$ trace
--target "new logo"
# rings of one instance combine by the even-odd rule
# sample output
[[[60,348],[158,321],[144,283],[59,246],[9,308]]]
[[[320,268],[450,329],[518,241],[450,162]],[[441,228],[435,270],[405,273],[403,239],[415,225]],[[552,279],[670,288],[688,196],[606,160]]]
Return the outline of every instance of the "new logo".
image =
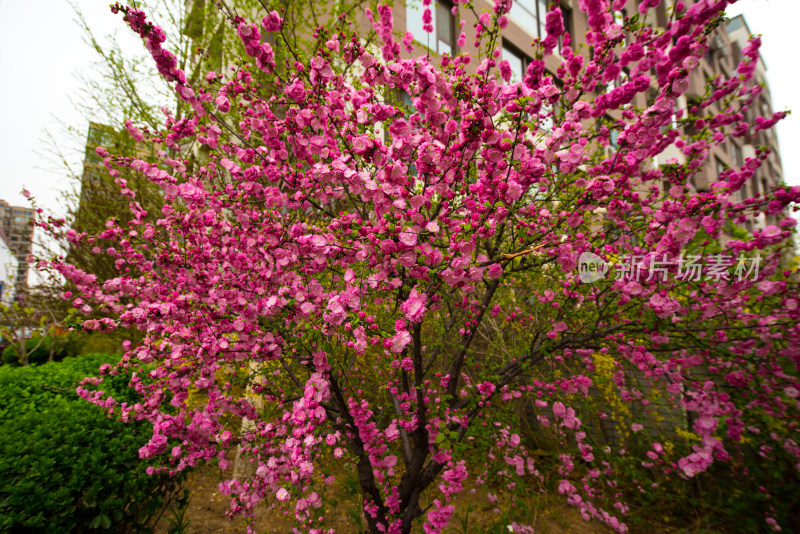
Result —
[[[584,252],[579,256],[578,266],[579,276],[582,283],[592,283],[605,277],[610,269],[608,263],[594,253],[588,252]]]

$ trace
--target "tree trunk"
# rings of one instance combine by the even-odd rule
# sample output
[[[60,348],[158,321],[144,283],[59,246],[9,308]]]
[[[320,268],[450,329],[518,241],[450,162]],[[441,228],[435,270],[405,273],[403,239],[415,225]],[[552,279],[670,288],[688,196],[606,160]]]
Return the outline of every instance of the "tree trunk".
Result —
[[[248,455],[244,453],[242,445],[238,445],[233,465],[233,478],[240,481],[250,478],[255,474],[257,467],[254,462],[250,461]],[[257,411],[263,410],[263,401],[261,397],[254,394],[251,387],[249,385],[245,395],[250,397],[250,401]],[[254,430],[255,426],[254,422],[244,417],[241,424],[241,433]],[[254,375],[250,381],[251,383],[260,377],[255,374],[257,366],[255,363],[250,363],[250,375]]]

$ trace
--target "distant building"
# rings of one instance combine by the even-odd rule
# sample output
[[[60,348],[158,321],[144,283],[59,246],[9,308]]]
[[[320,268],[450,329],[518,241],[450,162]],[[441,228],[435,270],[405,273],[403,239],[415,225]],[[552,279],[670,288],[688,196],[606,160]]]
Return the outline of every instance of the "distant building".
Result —
[[[31,208],[10,205],[5,200],[0,200],[0,229],[5,237],[5,241],[15,257],[17,262],[15,277],[15,285],[17,289],[27,287],[29,267],[27,257],[33,252],[33,243],[35,210]]]
[[[783,185],[782,168],[777,136],[774,129],[756,131],[753,127],[747,134],[741,137],[727,137],[725,142],[711,149],[709,159],[703,170],[693,177],[693,184],[699,190],[706,190],[726,168],[741,168],[748,158],[755,158],[757,146],[769,146],[772,151],[753,177],[738,191],[733,196],[733,201],[738,202],[767,194],[772,188]],[[705,89],[705,81],[719,75],[730,76],[744,58],[741,52],[747,44],[751,34],[743,17],[739,15],[717,28],[711,35],[709,53],[690,77],[690,88],[685,94],[690,104],[702,100]],[[755,80],[762,85],[762,93],[744,113],[745,121],[752,125],[756,124],[756,117],[770,118],[773,113],[770,90],[766,77],[766,65],[760,57],[756,65]],[[749,232],[778,223],[780,216],[775,214],[767,215],[762,214],[753,220],[748,220],[743,227]],[[711,109],[716,112],[721,111],[715,103]]]
[[[109,126],[90,122],[87,138],[83,170],[81,177],[81,182],[79,202],[73,223],[73,228],[77,231],[94,233],[102,231],[107,218],[118,214],[118,210],[126,208],[127,203],[118,205],[114,202],[119,198],[119,187],[109,175],[102,162],[103,158],[97,155],[96,148],[102,146],[112,151],[119,152],[125,150],[118,145],[120,137],[119,133]]]
[[[80,192],[76,204],[70,207],[67,217],[69,226],[78,233],[86,233],[93,236],[105,230],[107,222],[112,219],[123,228],[127,226],[132,217],[130,206],[131,199],[121,194],[120,184],[109,174],[96,150],[100,145],[111,153],[131,155],[146,161],[156,161],[154,152],[146,145],[137,145],[132,137],[125,131],[119,131],[107,125],[91,122],[88,129],[82,173],[80,177]],[[104,280],[117,276],[119,272],[112,257],[92,253],[90,247],[69,244],[66,257],[67,262]],[[135,192],[137,203],[150,214],[159,214],[163,203],[162,189],[148,180],[144,174],[120,167],[120,179],[125,181],[127,188]]]
[[[783,185],[782,169],[777,137],[773,129],[756,131],[752,128],[742,137],[728,137],[721,145],[711,147],[708,159],[702,169],[690,178],[690,183],[694,191],[707,191],[725,169],[742,167],[748,158],[755,158],[757,146],[770,146],[772,151],[753,177],[731,197],[736,202],[768,194],[773,187]],[[689,77],[690,87],[679,100],[679,108],[685,108],[702,100],[708,81],[720,75],[727,77],[735,75],[736,68],[743,58],[742,52],[751,34],[743,17],[738,15],[712,31],[709,40],[709,52]],[[452,11],[452,0],[438,0],[431,3],[433,33],[424,32],[422,20],[425,7],[419,0],[406,0],[406,9],[400,11],[395,20],[426,46],[427,50],[436,54],[468,52],[473,55],[478,52],[469,39],[463,48],[459,48],[456,37],[462,24],[468,29],[478,22],[475,16],[464,9],[456,16]],[[554,0],[515,0],[508,16],[509,24],[501,33],[502,58],[509,62],[512,72],[512,81],[521,81],[532,59],[531,44],[534,39],[546,36],[545,15]],[[565,28],[572,38],[572,45],[577,51],[584,42],[588,24],[586,15],[578,9],[576,0],[558,0]],[[758,116],[771,117],[773,110],[764,60],[758,59],[755,78],[763,87],[761,94],[745,112],[745,120],[753,126]],[[745,222],[741,229],[751,232],[777,223],[782,216],[762,214]],[[665,28],[670,19],[670,8],[675,2],[661,1],[655,9],[653,24]],[[555,54],[546,58],[545,70],[558,86],[562,83],[557,74],[561,59],[559,47]],[[654,164],[661,165],[673,159],[680,163],[686,161],[682,152],[672,145],[655,159]],[[627,0],[623,8],[613,13],[618,23],[638,11],[640,0]],[[651,104],[656,95],[656,87],[646,93],[637,95],[632,104],[643,107]],[[493,8],[491,0],[476,0],[476,11]],[[617,132],[612,132],[611,143],[606,152],[613,153],[617,148]],[[587,100],[609,88],[599,87],[594,95],[586,95]],[[417,49],[412,56],[427,53],[425,49]],[[686,8],[694,4],[696,0],[684,0]],[[719,104],[711,105],[711,111],[720,112]],[[628,73],[627,67],[623,67],[623,79]],[[469,68],[478,67],[473,61]]]
[[[19,263],[13,251],[9,245],[4,232],[0,229],[0,303],[8,303],[14,300],[16,294],[15,287],[15,281],[17,277]]]

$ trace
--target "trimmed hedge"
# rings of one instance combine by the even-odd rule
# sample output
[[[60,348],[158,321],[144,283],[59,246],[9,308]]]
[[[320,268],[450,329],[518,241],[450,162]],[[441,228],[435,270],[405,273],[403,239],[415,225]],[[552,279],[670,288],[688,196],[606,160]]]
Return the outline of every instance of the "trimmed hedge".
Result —
[[[87,376],[95,375],[100,364],[117,362],[116,356],[96,354],[49,363],[36,367],[0,367],[0,532],[80,532],[107,533],[150,532],[149,520],[161,512],[178,490],[178,482],[158,475],[148,476],[145,471],[148,464],[138,458],[138,449],[149,439],[152,429],[147,422],[127,424],[108,418],[102,409],[83,400],[74,391],[77,381]],[[127,377],[120,376],[104,380],[103,388],[116,399],[132,401],[134,392],[127,387]]]

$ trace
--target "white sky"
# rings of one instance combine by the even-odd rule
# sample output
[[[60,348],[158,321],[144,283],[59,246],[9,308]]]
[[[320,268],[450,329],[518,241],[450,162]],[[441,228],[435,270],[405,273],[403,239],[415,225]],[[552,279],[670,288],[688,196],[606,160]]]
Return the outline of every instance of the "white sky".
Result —
[[[81,85],[76,75],[91,76],[95,52],[83,42],[82,32],[75,20],[74,12],[66,0],[0,0],[0,135],[0,198],[16,205],[29,205],[19,192],[26,186],[46,208],[58,211],[60,192],[69,185],[64,168],[51,161],[44,131],[48,130],[56,136],[60,150],[69,153],[80,170],[83,147],[76,145],[74,138],[63,135],[59,119],[85,133],[89,123],[74,106]],[[113,15],[109,8],[110,0],[74,0],[99,38],[118,32],[125,43],[139,53],[138,44],[124,27],[122,17]]]
[[[86,119],[75,110],[71,100],[80,88],[76,73],[90,74],[94,53],[82,40],[81,30],[73,20],[73,12],[65,0],[0,0],[0,94],[0,197],[13,204],[26,205],[25,200],[19,193],[23,187],[29,188],[45,207],[59,212],[59,192],[68,185],[64,171],[46,160],[43,141],[45,128],[59,133],[57,118],[85,132],[87,126]],[[751,32],[763,34],[762,53],[768,68],[768,77],[776,111],[797,108],[797,114],[778,124],[778,133],[785,178],[790,185],[800,185],[800,64],[797,48],[797,22],[800,18],[800,0],[741,0],[729,10],[729,15],[744,14]],[[109,13],[109,0],[75,0],[99,37],[116,32],[127,42],[133,42],[121,19]],[[82,148],[66,137],[58,141],[79,163]]]

